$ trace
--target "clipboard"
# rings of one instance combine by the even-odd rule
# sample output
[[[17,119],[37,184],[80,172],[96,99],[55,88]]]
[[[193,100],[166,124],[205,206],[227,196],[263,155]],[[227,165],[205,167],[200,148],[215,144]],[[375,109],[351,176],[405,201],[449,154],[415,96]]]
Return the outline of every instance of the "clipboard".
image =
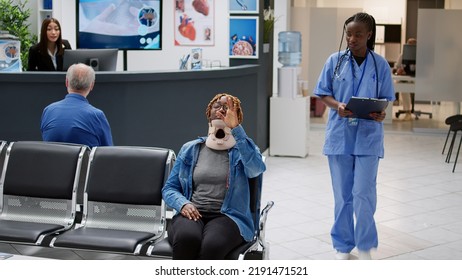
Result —
[[[364,119],[373,119],[368,115],[371,113],[384,111],[387,107],[389,103],[386,99],[365,98],[361,97],[356,97],[352,96],[345,108],[353,112],[353,117]]]

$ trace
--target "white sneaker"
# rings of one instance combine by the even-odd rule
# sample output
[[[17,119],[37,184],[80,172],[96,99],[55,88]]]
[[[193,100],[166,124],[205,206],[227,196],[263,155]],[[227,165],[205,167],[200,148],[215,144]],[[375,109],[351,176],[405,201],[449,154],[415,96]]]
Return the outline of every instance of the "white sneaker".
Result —
[[[335,256],[336,260],[348,260],[350,259],[350,255],[349,253],[345,253],[338,251],[337,251]]]
[[[370,251],[363,251],[359,250],[358,253],[358,259],[361,260],[372,260]]]

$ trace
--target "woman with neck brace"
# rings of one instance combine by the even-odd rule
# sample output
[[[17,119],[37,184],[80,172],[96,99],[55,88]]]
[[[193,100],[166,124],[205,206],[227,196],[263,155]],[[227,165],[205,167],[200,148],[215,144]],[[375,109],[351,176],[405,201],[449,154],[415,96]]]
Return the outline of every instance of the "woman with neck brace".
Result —
[[[249,203],[250,197],[248,179],[259,176],[266,168],[259,149],[252,140],[246,134],[241,124],[243,120],[243,115],[239,99],[229,94],[222,93],[216,95],[209,103],[206,109],[206,115],[208,122],[208,136],[199,138],[184,144],[178,154],[176,161],[162,192],[165,203],[177,211],[168,229],[168,237],[173,249],[173,259],[224,259],[227,254],[242,243],[252,240],[255,230],[250,212]]]

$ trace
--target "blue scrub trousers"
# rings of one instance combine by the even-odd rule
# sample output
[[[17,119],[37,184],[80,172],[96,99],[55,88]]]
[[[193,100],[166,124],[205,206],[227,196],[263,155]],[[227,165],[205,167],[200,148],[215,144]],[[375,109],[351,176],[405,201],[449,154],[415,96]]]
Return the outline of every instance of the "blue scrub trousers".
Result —
[[[374,216],[377,202],[376,185],[379,157],[375,156],[332,155],[331,155],[327,157],[331,174],[335,205],[334,213],[335,219],[331,232],[333,247],[338,251],[345,253],[350,253],[355,246],[362,251],[367,251],[378,246],[378,239]],[[356,226],[354,222],[353,212],[356,219]]]

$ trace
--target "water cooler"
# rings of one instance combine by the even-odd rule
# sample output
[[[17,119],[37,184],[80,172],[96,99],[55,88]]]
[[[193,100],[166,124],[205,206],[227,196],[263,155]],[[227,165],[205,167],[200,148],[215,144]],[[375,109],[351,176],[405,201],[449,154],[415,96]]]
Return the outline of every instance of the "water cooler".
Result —
[[[278,60],[283,66],[278,68],[278,95],[281,97],[286,97],[295,98],[299,94],[298,83],[298,77],[301,71],[299,66],[302,58],[301,49],[301,32],[288,31],[284,32],[280,32],[278,39]]]
[[[22,66],[20,56],[20,42],[18,38],[12,35],[5,31],[0,31],[0,72],[22,72]]]
[[[278,46],[279,50],[279,56],[278,61],[283,65],[278,70],[278,94],[274,96],[270,99],[270,145],[269,152],[270,156],[285,156],[306,157],[308,153],[308,148],[307,141],[309,126],[309,98],[300,94],[299,83],[298,79],[300,72],[300,65],[302,57],[301,48],[301,32],[288,31],[279,33],[279,42]]]

